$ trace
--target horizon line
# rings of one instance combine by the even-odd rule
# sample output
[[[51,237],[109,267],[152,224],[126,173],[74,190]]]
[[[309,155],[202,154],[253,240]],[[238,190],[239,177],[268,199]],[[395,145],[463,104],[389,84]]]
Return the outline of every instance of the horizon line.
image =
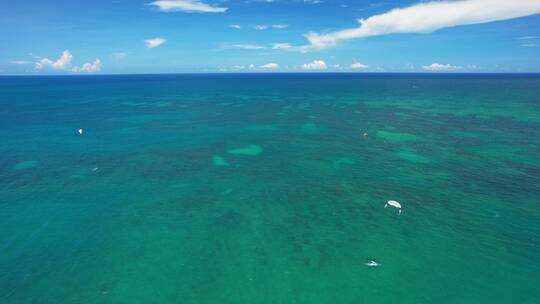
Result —
[[[367,71],[363,72],[343,71],[331,71],[309,72],[295,71],[296,72],[281,71],[269,72],[257,71],[251,72],[174,72],[152,73],[104,73],[82,74],[0,74],[0,77],[59,77],[57,76],[66,77],[78,77],[101,76],[133,76],[156,75],[255,75],[253,74],[260,75],[293,74],[306,74],[304,75],[316,74],[320,75],[323,74],[368,74],[372,75],[397,74],[422,75],[491,75],[495,74],[504,75],[540,75],[540,72],[383,72]]]

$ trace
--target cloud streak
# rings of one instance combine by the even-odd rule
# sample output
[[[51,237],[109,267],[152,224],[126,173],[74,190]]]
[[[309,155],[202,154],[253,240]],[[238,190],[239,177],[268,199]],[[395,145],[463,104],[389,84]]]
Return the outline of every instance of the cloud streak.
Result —
[[[166,12],[176,12],[199,13],[224,13],[228,8],[224,7],[220,7],[212,6],[203,2],[199,0],[160,0],[149,3],[149,5],[157,7],[158,10]]]
[[[7,62],[10,62],[8,63],[19,65],[27,65],[32,63],[32,62],[21,60],[12,60]]]
[[[252,27],[254,28],[252,29],[261,30],[265,30],[269,28],[269,26],[267,25],[256,25]]]
[[[165,39],[160,37],[156,37],[156,38],[145,40],[144,41],[144,42],[148,48],[154,48],[158,47],[163,44],[168,40]]]
[[[269,63],[259,66],[259,68],[264,69],[271,70],[279,68],[279,64],[275,63]]]
[[[333,46],[340,42],[354,39],[399,33],[430,33],[445,28],[459,26],[485,23],[522,17],[540,13],[540,0],[460,0],[458,1],[435,1],[422,3],[404,8],[394,9],[386,13],[359,20],[359,27],[322,34],[311,32],[304,35],[310,43],[303,48],[323,48]]]
[[[284,50],[293,48],[293,46],[288,43],[273,43],[272,45],[272,49],[280,50]]]
[[[523,37],[516,38],[523,43],[520,44],[521,47],[538,47],[538,44],[534,42],[539,39],[540,39],[540,36],[523,36]]]
[[[369,67],[368,65],[360,63],[361,62],[356,62],[352,63],[349,67],[350,69],[354,69],[356,70],[361,69],[365,69]]]
[[[249,50],[257,50],[266,49],[266,47],[262,45],[252,44],[234,44],[232,45],[228,45],[225,47],[232,48],[242,49]]]
[[[276,29],[285,29],[289,27],[291,25],[287,24],[273,24],[269,25],[263,24],[259,24],[261,25],[256,25],[252,27],[253,29],[258,30]]]
[[[460,67],[449,64],[433,63],[433,64],[425,66],[423,66],[423,69],[429,71],[451,71],[459,69]]]

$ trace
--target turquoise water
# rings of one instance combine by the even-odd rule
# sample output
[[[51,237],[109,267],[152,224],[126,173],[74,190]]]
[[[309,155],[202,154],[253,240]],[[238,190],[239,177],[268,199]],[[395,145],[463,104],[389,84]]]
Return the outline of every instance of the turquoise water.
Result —
[[[539,303],[540,268],[540,75],[261,74],[257,75],[189,75],[49,77],[0,77],[0,303],[479,303]],[[403,206],[401,216],[395,208],[383,208],[387,200],[398,200]],[[366,267],[367,259],[377,260],[379,267]]]

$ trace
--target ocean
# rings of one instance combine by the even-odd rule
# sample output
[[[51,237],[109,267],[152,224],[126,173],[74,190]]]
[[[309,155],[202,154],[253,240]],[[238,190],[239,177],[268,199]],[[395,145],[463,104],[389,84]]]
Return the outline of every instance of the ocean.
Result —
[[[0,304],[45,303],[314,303],[538,303],[540,294],[540,75],[536,74],[214,74],[0,77]],[[390,199],[400,202],[402,209],[384,206]],[[367,266],[373,260],[379,267]]]

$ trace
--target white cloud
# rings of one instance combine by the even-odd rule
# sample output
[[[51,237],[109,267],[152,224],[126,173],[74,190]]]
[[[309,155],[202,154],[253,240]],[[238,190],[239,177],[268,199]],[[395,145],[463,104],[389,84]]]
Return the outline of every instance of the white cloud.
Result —
[[[212,6],[203,2],[199,0],[160,0],[149,3],[149,4],[158,8],[158,10],[167,12],[178,11],[192,13],[223,13],[229,8]]]
[[[425,70],[432,71],[450,71],[455,70],[461,68],[458,66],[456,66],[449,64],[434,63],[432,64],[427,66],[423,66],[424,71]]]
[[[359,27],[323,34],[319,34],[311,32],[305,35],[310,44],[304,47],[319,48],[332,46],[341,41],[397,33],[429,33],[444,28],[465,25],[477,24],[516,18],[540,13],[540,0],[460,0],[458,1],[439,1],[425,2],[404,8],[395,9],[386,13],[359,20]]]
[[[163,38],[157,37],[156,38],[145,40],[144,41],[144,42],[148,48],[155,48],[165,43],[167,40]]]
[[[60,58],[56,60],[51,60],[47,58],[43,58],[35,57],[40,60],[34,64],[36,69],[40,69],[49,68],[56,70],[62,70],[76,72],[97,72],[101,70],[102,63],[100,59],[96,59],[93,63],[85,63],[82,65],[77,67],[69,68],[73,57],[69,50],[64,50]]]
[[[352,63],[349,67],[351,69],[364,69],[368,68],[368,65],[360,63],[361,62],[356,62]]]
[[[102,64],[100,59],[98,58],[92,63],[85,63],[79,67],[73,67],[72,70],[74,72],[89,72],[87,73],[95,72],[99,72],[101,69]]]
[[[241,65],[234,65],[236,66],[232,66],[231,69],[237,71],[244,70],[245,68],[245,66]]]
[[[266,49],[266,47],[262,45],[252,44],[234,44],[227,47],[229,47],[242,49],[251,50],[255,50]]]
[[[30,64],[33,62],[18,60],[11,60],[13,61],[8,61],[9,63],[19,65],[25,65]]]
[[[309,70],[326,70],[327,68],[327,67],[326,63],[322,60],[314,60],[314,61],[302,65],[302,69]]]
[[[265,30],[269,28],[269,26],[267,25],[257,25],[253,27],[254,29],[259,30]]]
[[[57,70],[62,70],[66,69],[69,64],[70,64],[73,57],[69,50],[64,50],[60,58],[54,61],[47,58],[40,59],[39,61],[34,64],[37,69],[50,68]]]
[[[275,63],[269,63],[267,64],[266,64],[259,66],[260,68],[265,69],[275,69],[279,68],[279,64]]]
[[[288,43],[275,43],[272,45],[272,49],[291,49],[292,47],[293,46]]]
[[[287,24],[273,24],[269,25],[265,24],[260,24],[256,25],[250,27],[253,29],[258,30],[266,30],[271,28],[274,29],[284,29],[289,27],[291,25]],[[236,24],[232,24],[234,25],[229,25],[229,27],[237,29],[241,29],[242,27],[243,26]]]
[[[519,45],[522,47],[537,47],[538,45],[539,44],[531,43],[526,43]]]
[[[255,25],[250,27],[256,30],[266,30],[271,28],[274,29],[284,29],[289,27],[291,25],[287,24],[273,24],[269,25],[265,24],[258,24],[260,25]],[[239,25],[231,25],[231,27],[239,29],[242,27]]]

